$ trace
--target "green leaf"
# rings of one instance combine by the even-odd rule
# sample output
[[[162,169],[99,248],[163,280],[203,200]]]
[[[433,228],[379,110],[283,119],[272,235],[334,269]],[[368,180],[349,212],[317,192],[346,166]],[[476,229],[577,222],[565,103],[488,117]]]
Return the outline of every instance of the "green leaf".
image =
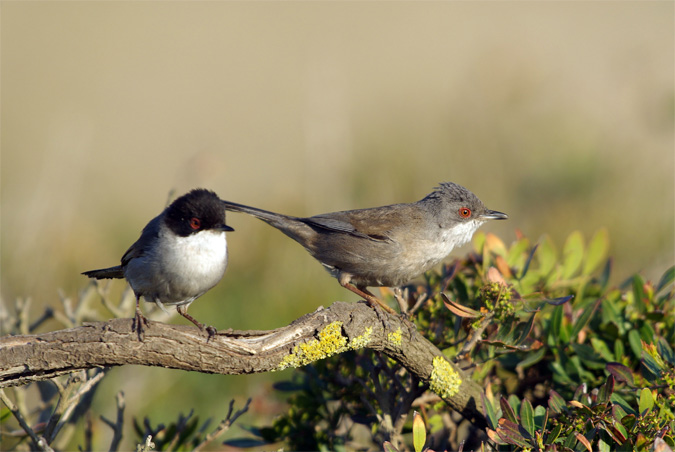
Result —
[[[520,331],[520,337],[515,341],[516,345],[522,344],[526,340],[530,334],[532,330],[535,318],[536,313],[533,313],[530,317],[526,323],[521,322],[516,326],[516,331]]]
[[[546,429],[548,420],[548,409],[541,405],[536,405],[538,406],[534,409],[534,413],[535,427],[536,429],[544,431]]]
[[[645,368],[655,377],[659,378],[665,369],[657,360],[648,353],[644,351],[642,358],[642,362]],[[648,378],[648,375],[642,375]]]
[[[599,388],[598,395],[598,403],[605,403],[609,401],[610,397],[614,390],[615,380],[614,376],[610,374],[606,382]]]
[[[576,339],[578,335],[582,330],[589,322],[595,311],[601,303],[601,299],[598,299],[591,308],[586,308],[582,314],[575,323],[571,335],[571,339]]]
[[[663,274],[656,288],[655,293],[659,293],[666,287],[671,284],[675,281],[675,266],[672,266]]]
[[[610,401],[614,404],[620,406],[624,411],[630,415],[632,414],[636,414],[635,410],[631,406],[631,404],[626,401],[623,397],[616,392],[614,392],[610,397]]]
[[[558,423],[553,429],[546,437],[545,444],[553,444],[554,442],[559,436],[562,431],[563,427],[562,423]]]
[[[534,411],[532,405],[528,399],[524,399],[521,404],[520,411],[520,423],[528,433],[530,438],[534,437],[535,428],[534,417]]]
[[[570,345],[571,347],[585,366],[591,369],[604,369],[605,365],[602,361],[601,357],[593,350],[593,348],[585,344],[571,343]]]
[[[563,315],[563,310],[562,306],[557,306],[553,311],[550,319],[548,335],[549,337],[549,344],[554,345],[560,343],[560,338],[562,329]]]
[[[675,355],[672,349],[663,337],[660,337],[657,343],[657,349],[660,356],[667,362],[675,366]]]
[[[508,252],[508,255],[506,260],[509,267],[516,267],[524,258],[524,254],[530,245],[530,241],[526,238],[522,238],[512,244]]]
[[[644,314],[646,311],[645,299],[646,297],[644,290],[644,282],[643,278],[639,275],[634,275],[632,282],[634,299],[633,302],[635,307],[639,313]]]
[[[609,281],[611,273],[612,267],[612,260],[611,258],[607,260],[602,272],[598,279],[598,283],[600,287],[601,287],[603,291],[607,288]]]
[[[558,414],[563,412],[566,408],[566,403],[565,399],[560,396],[556,391],[552,390],[549,393],[550,397],[548,403],[549,407],[554,413]]]
[[[413,421],[413,442],[414,448],[416,452],[422,452],[426,441],[426,428],[422,417],[419,413],[415,411]]]
[[[533,352],[527,353],[525,358],[517,364],[517,367],[524,369],[531,366],[535,364],[543,359],[546,353],[547,349],[543,347]]]
[[[642,343],[640,334],[638,330],[633,329],[628,332],[628,341],[631,349],[634,355],[640,360],[642,353]]]
[[[500,406],[502,410],[502,416],[513,423],[518,423],[517,418],[514,410],[508,402],[507,399],[502,396],[500,399]]]
[[[497,432],[502,440],[509,444],[515,445],[524,448],[530,448],[531,446],[524,436],[522,436],[521,430],[518,424],[504,418],[502,418],[499,423],[501,428]]]
[[[612,353],[607,345],[603,340],[593,337],[590,340],[592,346],[596,353],[597,353],[607,362],[614,361],[614,357]]]
[[[493,405],[488,399],[484,392],[482,392],[483,406],[485,409],[485,414],[488,421],[488,424],[491,429],[496,430],[498,426],[498,422],[496,414]]]
[[[626,382],[630,387],[635,387],[632,371],[626,366],[620,363],[614,362],[606,364],[606,369],[617,381]]]
[[[614,359],[615,361],[619,361],[624,357],[625,353],[625,348],[622,340],[618,339],[616,339],[614,345]]]
[[[644,416],[646,414],[652,409],[654,405],[654,401],[652,392],[647,388],[643,388],[640,393],[639,406],[639,413]]]
[[[585,275],[590,275],[605,258],[609,248],[609,235],[607,229],[603,228],[603,229],[598,230],[592,238],[588,245],[586,257],[582,272]]]
[[[474,249],[475,250],[477,254],[481,255],[483,253],[484,243],[485,245],[486,236],[485,232],[481,231],[477,231],[474,235],[472,240]]]
[[[580,231],[574,231],[567,239],[563,248],[562,279],[570,279],[576,274],[581,265],[583,259],[584,249],[583,237]]]
[[[385,452],[399,452],[398,449],[393,446],[393,444],[388,441],[385,441],[383,444],[383,448]]]
[[[546,276],[553,270],[556,263],[558,259],[557,252],[553,243],[550,237],[545,235],[541,240],[539,248],[539,252],[537,253],[539,264],[539,271],[542,276]]]
[[[538,247],[538,244],[535,244],[535,245],[531,250],[526,261],[519,279],[523,279],[526,275],[527,274],[532,260]]]

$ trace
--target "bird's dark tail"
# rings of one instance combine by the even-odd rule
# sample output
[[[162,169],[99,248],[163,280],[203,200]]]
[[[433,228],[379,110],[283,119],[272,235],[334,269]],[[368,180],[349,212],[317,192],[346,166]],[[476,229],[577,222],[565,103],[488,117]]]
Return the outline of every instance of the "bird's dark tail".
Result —
[[[296,220],[297,218],[275,213],[261,209],[223,200],[224,208],[229,211],[246,213],[267,222],[276,227],[279,219],[291,219]]]
[[[82,274],[88,277],[98,279],[120,279],[124,278],[124,274],[123,270],[121,266],[115,266],[109,268],[93,270],[84,272]]]

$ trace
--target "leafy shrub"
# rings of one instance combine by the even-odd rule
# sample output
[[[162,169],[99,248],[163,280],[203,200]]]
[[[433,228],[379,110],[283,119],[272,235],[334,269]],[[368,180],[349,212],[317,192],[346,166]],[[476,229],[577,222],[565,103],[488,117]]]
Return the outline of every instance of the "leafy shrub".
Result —
[[[426,275],[424,283],[406,287],[408,305],[415,306],[409,314],[416,327],[448,356],[472,371],[473,379],[484,384],[488,437],[482,436],[393,361],[367,349],[320,361],[297,371],[289,381],[279,384],[277,389],[290,392],[288,413],[258,432],[260,438],[270,442],[284,441],[292,450],[335,450],[383,446],[396,451],[412,443],[412,408],[418,409],[430,432],[425,446],[437,449],[481,448],[489,445],[502,450],[642,450],[675,447],[675,358],[673,352],[675,339],[674,292],[675,267],[668,270],[656,285],[635,274],[617,287],[610,287],[611,260],[606,259],[609,243],[606,231],[600,230],[586,245],[580,232],[571,233],[560,252],[547,236],[533,246],[527,237],[520,237],[508,248],[495,235],[476,234],[473,253]]]

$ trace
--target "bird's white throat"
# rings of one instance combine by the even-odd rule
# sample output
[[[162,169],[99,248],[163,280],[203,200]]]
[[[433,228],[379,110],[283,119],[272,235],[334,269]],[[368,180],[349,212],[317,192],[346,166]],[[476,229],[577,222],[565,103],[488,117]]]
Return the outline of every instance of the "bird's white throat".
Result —
[[[191,273],[194,277],[209,276],[215,273],[223,273],[227,264],[227,250],[226,235],[224,231],[212,230],[204,230],[186,237],[174,236],[167,243],[167,256],[174,264],[182,267],[182,272]]]

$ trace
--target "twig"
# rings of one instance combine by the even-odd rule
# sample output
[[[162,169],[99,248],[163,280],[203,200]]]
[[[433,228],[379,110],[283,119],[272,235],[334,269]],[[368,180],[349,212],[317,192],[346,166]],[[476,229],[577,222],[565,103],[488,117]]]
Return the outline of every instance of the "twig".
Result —
[[[426,292],[422,292],[424,293],[420,294],[415,303],[413,307],[410,309],[409,314],[411,317],[417,311],[428,298],[428,293]]]
[[[494,316],[494,310],[485,315],[482,320],[480,326],[474,330],[470,339],[464,344],[462,348],[457,354],[455,359],[457,363],[458,362],[469,354],[476,345],[481,339],[482,335],[486,328],[490,325],[491,321]]]
[[[203,441],[194,448],[193,451],[200,451],[203,447],[228,430],[240,416],[247,412],[252,399],[249,397],[244,407],[232,415],[234,400],[230,401],[227,417],[220,423],[216,429],[205,437]]]
[[[22,429],[28,434],[33,442],[35,447],[45,451],[45,449],[39,445],[44,443],[37,435],[33,430],[28,424],[23,416],[15,404],[8,398],[3,389],[0,389],[0,399],[7,407],[12,413],[17,420]]]
[[[121,390],[120,392],[118,392],[116,397],[117,411],[117,415],[116,422],[114,423],[101,415],[100,419],[109,426],[110,426],[113,431],[113,438],[109,450],[112,452],[117,451],[123,436],[123,418],[125,407],[125,403],[124,394]]]
[[[29,325],[28,330],[31,332],[35,331],[41,324],[50,319],[54,317],[54,310],[50,307],[46,307],[42,315],[31,324]]]

